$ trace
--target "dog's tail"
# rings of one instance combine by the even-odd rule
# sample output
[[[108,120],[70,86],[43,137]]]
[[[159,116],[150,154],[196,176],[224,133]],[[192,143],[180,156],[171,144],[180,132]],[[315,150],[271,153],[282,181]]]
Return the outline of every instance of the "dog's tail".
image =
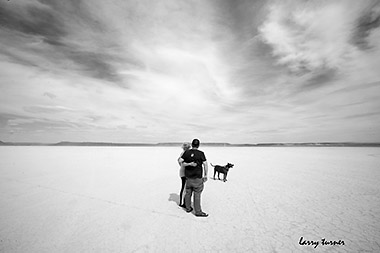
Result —
[[[209,164],[213,167],[216,167],[211,163]]]

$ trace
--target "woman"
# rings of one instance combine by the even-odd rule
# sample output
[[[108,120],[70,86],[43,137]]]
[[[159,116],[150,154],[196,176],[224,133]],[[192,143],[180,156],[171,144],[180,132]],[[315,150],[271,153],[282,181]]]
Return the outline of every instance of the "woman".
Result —
[[[183,151],[180,155],[178,159],[178,162],[180,166],[179,175],[181,179],[181,184],[180,197],[180,201],[179,206],[183,207],[184,209],[185,205],[183,197],[185,195],[183,194],[185,187],[186,182],[185,171],[185,166],[182,165],[181,161],[181,157],[186,150],[190,149],[191,146],[190,143],[186,142],[182,144],[182,147]]]

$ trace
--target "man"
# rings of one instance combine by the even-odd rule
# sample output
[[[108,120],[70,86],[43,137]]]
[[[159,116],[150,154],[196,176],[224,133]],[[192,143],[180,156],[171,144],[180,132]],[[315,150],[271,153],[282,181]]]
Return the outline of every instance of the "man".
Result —
[[[201,194],[204,188],[204,184],[207,180],[208,166],[206,158],[204,152],[198,150],[200,142],[197,138],[192,141],[192,149],[186,150],[181,157],[182,162],[185,167],[186,185],[185,203],[186,211],[190,213],[193,209],[191,206],[191,199],[193,191],[194,193],[194,202],[195,216],[200,217],[205,217],[209,216],[201,210]]]

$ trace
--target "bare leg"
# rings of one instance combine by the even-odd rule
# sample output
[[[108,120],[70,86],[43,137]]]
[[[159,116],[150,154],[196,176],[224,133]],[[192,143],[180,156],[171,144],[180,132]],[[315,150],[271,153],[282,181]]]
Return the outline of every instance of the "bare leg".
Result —
[[[182,206],[184,203],[184,198],[183,200],[184,193],[183,195],[186,183],[186,177],[181,177],[181,184],[182,182],[181,186],[180,195],[179,205]]]

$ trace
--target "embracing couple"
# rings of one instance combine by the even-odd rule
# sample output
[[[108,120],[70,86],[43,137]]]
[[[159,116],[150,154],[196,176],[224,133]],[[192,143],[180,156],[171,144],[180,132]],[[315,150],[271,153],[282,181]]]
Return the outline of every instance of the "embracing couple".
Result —
[[[200,141],[198,139],[194,139],[191,144],[191,150],[189,143],[184,143],[182,147],[184,151],[183,151],[178,159],[178,163],[181,165],[180,171],[180,175],[182,183],[180,194],[180,206],[186,209],[186,212],[191,212],[194,210],[191,206],[191,198],[194,191],[194,202],[195,216],[201,217],[205,217],[209,216],[201,210],[201,194],[204,188],[204,184],[207,180],[208,166],[206,158],[204,152],[199,150]],[[182,199],[183,197],[183,191],[185,187],[186,193],[184,199],[184,204]]]

